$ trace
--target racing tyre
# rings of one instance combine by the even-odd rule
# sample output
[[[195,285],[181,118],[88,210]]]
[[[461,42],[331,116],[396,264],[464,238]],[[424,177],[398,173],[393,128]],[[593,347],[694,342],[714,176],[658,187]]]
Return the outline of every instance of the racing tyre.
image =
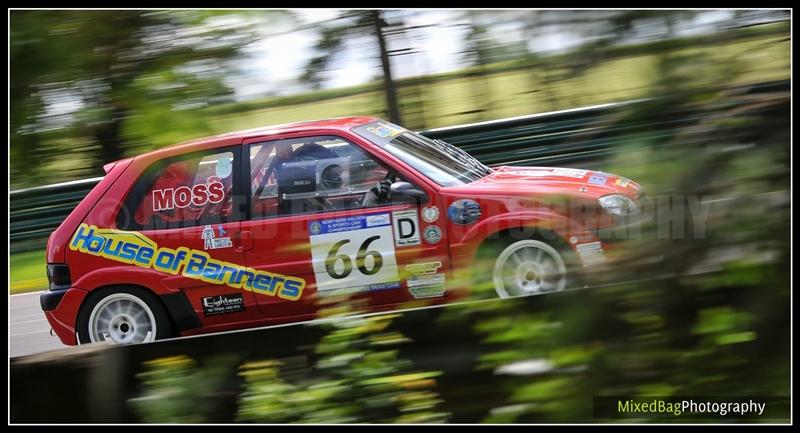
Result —
[[[78,316],[77,326],[80,343],[84,344],[105,341],[109,341],[115,344],[127,344],[149,342],[166,338],[173,336],[173,327],[170,319],[158,298],[147,290],[135,287],[125,287],[121,286],[103,290],[90,294],[82,307]]]
[[[495,295],[501,298],[548,293],[581,286],[582,282],[580,265],[573,251],[564,243],[557,240],[527,239],[518,240],[506,237],[485,246],[479,254],[475,283],[484,287],[493,287]]]

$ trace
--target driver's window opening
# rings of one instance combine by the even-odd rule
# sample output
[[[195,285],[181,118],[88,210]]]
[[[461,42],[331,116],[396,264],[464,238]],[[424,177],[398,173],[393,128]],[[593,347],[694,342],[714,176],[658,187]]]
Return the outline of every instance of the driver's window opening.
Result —
[[[357,146],[339,137],[327,136],[317,136],[278,140],[250,145],[252,218],[257,218],[328,211],[354,209],[377,206],[389,203],[391,199],[389,193],[391,184],[398,180],[397,176],[379,163]]]

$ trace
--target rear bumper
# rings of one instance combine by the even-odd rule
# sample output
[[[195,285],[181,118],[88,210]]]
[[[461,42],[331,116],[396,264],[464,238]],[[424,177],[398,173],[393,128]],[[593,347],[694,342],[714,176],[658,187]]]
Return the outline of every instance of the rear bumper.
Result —
[[[65,345],[78,345],[75,328],[79,309],[88,292],[75,288],[70,288],[65,290],[43,292],[40,296],[40,303],[47,319],[54,332]]]
[[[59,305],[62,299],[68,290],[67,288],[62,290],[50,291],[50,290],[43,292],[40,296],[40,305],[42,310],[46,312],[53,310]]]

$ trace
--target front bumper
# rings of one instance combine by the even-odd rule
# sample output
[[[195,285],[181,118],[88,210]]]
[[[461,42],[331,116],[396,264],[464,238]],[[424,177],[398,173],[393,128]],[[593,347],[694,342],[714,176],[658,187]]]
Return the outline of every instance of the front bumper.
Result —
[[[78,345],[75,331],[77,318],[80,307],[88,292],[77,288],[70,288],[65,290],[51,291],[43,292],[40,296],[40,304],[49,323],[55,333],[64,344],[69,345]]]
[[[593,234],[605,244],[617,244],[632,240],[643,238],[645,225],[652,220],[652,216],[648,214],[640,214],[626,217],[615,216],[613,225],[609,227],[592,230]]]

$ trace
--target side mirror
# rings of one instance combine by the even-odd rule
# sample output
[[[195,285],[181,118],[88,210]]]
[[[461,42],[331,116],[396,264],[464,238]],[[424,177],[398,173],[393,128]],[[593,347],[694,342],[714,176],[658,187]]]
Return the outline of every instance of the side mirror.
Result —
[[[427,202],[428,198],[427,194],[423,191],[418,189],[408,182],[399,181],[393,183],[390,188],[390,190],[392,201],[413,201],[419,203],[423,203]]]

